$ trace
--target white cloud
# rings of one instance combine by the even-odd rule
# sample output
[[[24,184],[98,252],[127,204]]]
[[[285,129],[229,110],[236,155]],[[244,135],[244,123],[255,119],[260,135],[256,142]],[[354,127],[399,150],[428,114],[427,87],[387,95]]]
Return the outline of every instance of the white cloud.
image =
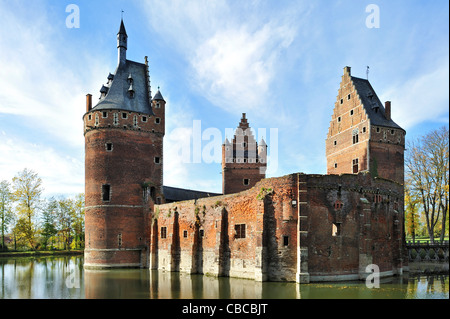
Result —
[[[42,180],[45,195],[56,194],[75,194],[80,192],[84,192],[84,163],[77,158],[72,157],[60,154],[51,147],[40,144],[34,144],[8,135],[2,131],[2,137],[0,140],[0,153],[2,157],[0,161],[0,165],[1,179],[11,181],[14,176],[25,168],[34,170]]]
[[[191,62],[195,75],[196,88],[201,92],[212,102],[216,105],[237,114],[242,108],[245,104],[247,109],[251,110],[262,106],[270,93],[269,87],[274,78],[276,71],[276,66],[282,50],[287,48],[292,42],[296,32],[292,27],[267,23],[254,32],[246,25],[218,31],[210,38],[199,45]]]
[[[148,20],[152,28],[172,46],[177,48],[189,64],[192,77],[190,84],[193,90],[207,98],[213,104],[233,113],[240,112],[243,104],[249,109],[261,107],[270,94],[270,86],[276,76],[277,64],[282,63],[283,50],[288,48],[296,36],[300,22],[293,12],[297,13],[303,10],[303,5],[298,4],[285,7],[281,11],[278,7],[259,10],[265,3],[256,1],[252,2],[200,1],[153,1],[142,6],[149,16]]]
[[[392,118],[401,126],[406,130],[414,126],[427,121],[440,121],[448,123],[449,87],[449,64],[448,57],[445,57],[439,67],[417,77],[409,79],[405,82],[391,88],[380,97],[382,101],[388,100],[392,101]]]
[[[51,193],[73,194],[84,191],[84,164],[82,160],[84,145],[82,117],[85,111],[85,95],[92,87],[99,88],[107,75],[107,67],[101,63],[102,59],[97,58],[90,52],[81,51],[74,42],[67,41],[64,37],[65,26],[57,25],[42,3],[29,3],[1,3],[0,16],[1,25],[0,32],[2,47],[0,51],[1,70],[0,75],[0,126],[3,134],[0,143],[0,178],[9,180],[18,172],[25,168],[34,169],[43,180],[46,194]]]
[[[29,13],[30,8],[14,9],[3,6],[0,15],[3,25],[8,25],[8,28],[0,27],[0,37],[2,41],[2,49],[0,53],[0,61],[2,61],[2,70],[0,74],[0,113],[20,115],[23,122],[32,123],[33,128],[47,132],[62,141],[67,142],[74,146],[83,147],[83,138],[81,132],[82,123],[81,118],[85,111],[85,89],[93,86],[100,87],[102,82],[106,79],[105,66],[98,63],[101,59],[96,60],[92,57],[87,58],[74,44],[65,42],[61,35],[64,30],[57,29],[44,12]],[[78,73],[81,69],[86,71],[81,78]]]

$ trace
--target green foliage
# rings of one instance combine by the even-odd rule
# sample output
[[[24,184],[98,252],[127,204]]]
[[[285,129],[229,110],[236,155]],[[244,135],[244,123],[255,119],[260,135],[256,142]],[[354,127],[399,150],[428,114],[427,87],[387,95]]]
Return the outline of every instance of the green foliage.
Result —
[[[263,200],[267,195],[272,194],[274,193],[273,188],[269,187],[269,188],[262,187],[260,191],[257,196],[257,200]]]
[[[32,170],[24,169],[13,178],[10,191],[8,182],[4,181],[0,182],[0,224],[2,232],[11,231],[7,236],[12,239],[14,245],[13,250],[22,249],[80,249],[84,248],[85,227],[84,222],[84,194],[78,194],[72,198],[58,198],[42,199],[42,179]],[[4,246],[1,240],[0,247]]]

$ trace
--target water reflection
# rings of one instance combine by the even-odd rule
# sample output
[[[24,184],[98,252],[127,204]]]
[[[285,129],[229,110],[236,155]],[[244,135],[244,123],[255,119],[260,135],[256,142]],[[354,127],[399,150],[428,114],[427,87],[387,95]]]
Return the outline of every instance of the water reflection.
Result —
[[[0,298],[9,299],[33,299],[38,298],[42,299],[46,298],[57,299],[71,299],[84,298],[84,290],[82,287],[84,282],[83,275],[83,259],[78,256],[69,256],[65,257],[15,258],[0,258]]]
[[[404,299],[449,298],[449,274],[430,276],[409,274],[405,276],[382,279],[378,289],[368,289],[363,282],[325,283],[302,285],[291,283],[269,282],[262,283],[250,280],[222,277],[218,278],[199,275],[190,275],[173,272],[162,272],[145,269],[113,270],[83,270],[83,256],[66,257],[18,258],[10,259],[0,258],[0,298],[9,299],[56,298],[73,299],[93,298],[112,299],[224,299],[299,299],[322,299],[326,298],[339,299],[378,299]]]

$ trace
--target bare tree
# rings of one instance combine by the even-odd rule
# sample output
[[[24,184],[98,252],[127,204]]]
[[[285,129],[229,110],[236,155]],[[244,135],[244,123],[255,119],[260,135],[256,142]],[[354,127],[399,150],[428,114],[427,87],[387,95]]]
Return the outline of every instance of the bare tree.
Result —
[[[406,160],[407,172],[407,178],[410,182],[410,191],[418,194],[421,200],[423,211],[425,216],[427,229],[430,237],[430,241],[434,242],[435,226],[441,221],[441,242],[445,234],[445,224],[448,217],[448,192],[449,170],[449,133],[447,127],[442,127],[414,141],[408,143],[408,154]]]

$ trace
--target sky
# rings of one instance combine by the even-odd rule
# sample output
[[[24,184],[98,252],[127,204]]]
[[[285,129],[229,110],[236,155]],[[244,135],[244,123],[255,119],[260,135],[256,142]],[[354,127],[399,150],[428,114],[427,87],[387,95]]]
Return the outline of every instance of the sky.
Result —
[[[148,55],[152,93],[159,88],[166,101],[166,132],[164,140],[164,185],[221,193],[221,144],[239,122],[244,112],[259,141],[263,137],[269,146],[267,178],[299,172],[326,175],[325,141],[344,66],[351,66],[353,76],[369,79],[381,101],[392,101],[392,119],[407,131],[407,142],[449,123],[449,5],[447,0],[401,0],[393,1],[371,0],[260,1],[212,0],[90,1],[0,0],[0,180],[10,180],[25,168],[34,170],[43,180],[44,196],[71,196],[84,191],[84,142],[82,117],[85,111],[85,94],[93,94],[94,103],[109,73],[115,71],[117,64],[116,38],[122,14],[128,37],[127,59],[143,63]],[[203,156],[195,156],[199,149]]]

